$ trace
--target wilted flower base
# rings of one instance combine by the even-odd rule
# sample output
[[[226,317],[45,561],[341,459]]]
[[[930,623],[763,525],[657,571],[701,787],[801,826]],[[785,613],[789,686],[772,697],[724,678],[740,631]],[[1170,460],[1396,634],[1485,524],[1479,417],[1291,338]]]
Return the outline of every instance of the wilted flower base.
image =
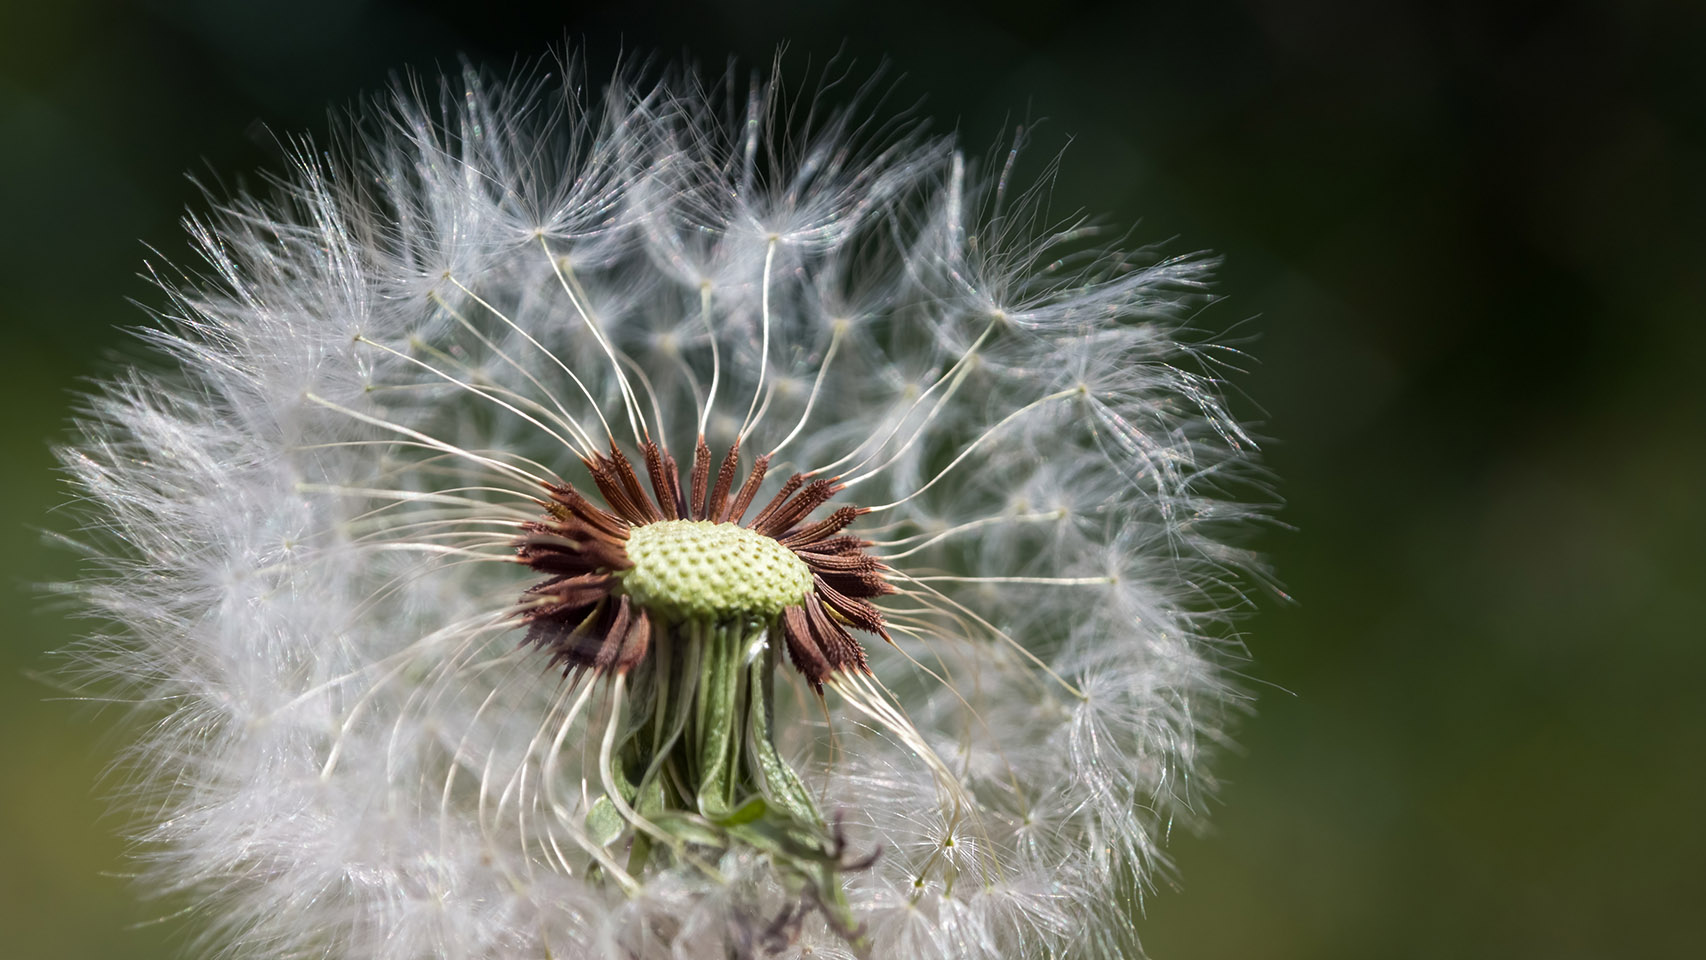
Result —
[[[863,649],[846,630],[849,625],[888,637],[881,613],[867,601],[894,591],[884,576],[889,568],[865,552],[871,542],[840,534],[866,511],[847,505],[814,522],[811,515],[845,487],[835,477],[816,479],[797,472],[746,522],[771,458],[759,456],[739,487],[740,444],[732,444],[713,485],[711,449],[700,436],[685,489],[668,448],[649,439],[639,449],[652,489],[648,496],[632,464],[612,438],[605,454],[586,450],[580,459],[604,503],[602,507],[565,482],[544,481],[543,515],[514,540],[516,561],[548,576],[523,594],[514,616],[529,625],[526,642],[548,653],[575,685],[592,678],[564,718],[565,734],[587,707],[594,688],[608,682],[607,717],[597,748],[596,775],[603,792],[588,803],[583,841],[597,874],[631,890],[648,876],[648,867],[689,868],[721,883],[716,861],[730,850],[761,855],[802,904],[820,909],[829,927],[857,946],[864,946],[843,888],[844,843],[825,823],[810,793],[778,751],[774,737],[774,683],[783,648],[820,696],[838,672],[867,670]]]
[[[696,868],[717,880],[717,858],[732,847],[745,847],[768,858],[784,887],[796,890],[806,905],[818,907],[831,927],[859,946],[857,924],[842,889],[841,872],[851,866],[841,837],[827,826],[807,788],[777,751],[772,734],[774,678],[780,658],[766,624],[687,622],[657,632],[649,659],[631,675],[611,680],[612,713],[599,751],[604,794],[593,801],[586,818],[587,839],[609,853],[599,861],[610,872],[621,850],[628,849],[624,875],[611,874],[611,881],[625,885],[642,876],[649,863]]]

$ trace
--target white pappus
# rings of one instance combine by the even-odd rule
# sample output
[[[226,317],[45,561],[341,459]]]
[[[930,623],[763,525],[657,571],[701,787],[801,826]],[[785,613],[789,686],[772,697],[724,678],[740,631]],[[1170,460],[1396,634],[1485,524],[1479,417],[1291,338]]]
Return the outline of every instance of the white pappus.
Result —
[[[162,283],[171,304],[143,334],[169,362],[113,379],[91,397],[62,459],[75,481],[93,575],[70,588],[104,626],[76,654],[92,683],[145,718],[124,769],[148,884],[203,913],[209,953],[259,958],[1121,957],[1137,951],[1135,921],[1171,824],[1196,819],[1209,786],[1202,761],[1241,696],[1226,674],[1238,644],[1228,625],[1254,563],[1230,541],[1263,507],[1252,442],[1222,405],[1212,357],[1182,326],[1206,300],[1207,258],[1102,249],[1081,223],[1048,224],[1041,189],[1017,190],[1009,154],[983,169],[917,123],[869,118],[870,88],[789,100],[772,80],[707,85],[686,70],[618,80],[589,95],[574,68],[567,79],[451,77],[431,96],[409,87],[351,116],[326,152],[302,143],[267,197],[237,196],[189,223],[205,268]]]

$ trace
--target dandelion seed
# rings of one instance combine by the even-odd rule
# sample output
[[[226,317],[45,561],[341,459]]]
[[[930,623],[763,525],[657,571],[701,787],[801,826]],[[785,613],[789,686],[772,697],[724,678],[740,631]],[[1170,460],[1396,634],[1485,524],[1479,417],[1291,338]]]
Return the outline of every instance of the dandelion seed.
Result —
[[[1220,403],[1212,358],[1180,333],[1212,263],[1199,255],[1164,259],[1088,248],[1080,224],[1040,230],[1040,193],[1015,193],[1011,161],[982,178],[950,140],[863,120],[860,106],[795,108],[771,81],[707,88],[685,73],[647,86],[619,80],[589,102],[570,84],[463,75],[430,100],[408,92],[359,115],[326,154],[304,146],[273,197],[230,200],[191,225],[208,278],[162,284],[173,304],[147,336],[176,366],[170,375],[127,374],[93,397],[64,461],[87,503],[86,547],[104,572],[76,589],[114,629],[83,649],[86,666],[135,700],[149,722],[133,757],[144,855],[155,889],[184,896],[210,920],[205,946],[234,956],[374,958],[1093,957],[1134,951],[1137,898],[1165,863],[1160,844],[1171,823],[1194,820],[1209,784],[1201,762],[1238,694],[1224,679],[1225,627],[1251,559],[1224,541],[1260,509],[1235,499],[1254,480],[1253,444]]]

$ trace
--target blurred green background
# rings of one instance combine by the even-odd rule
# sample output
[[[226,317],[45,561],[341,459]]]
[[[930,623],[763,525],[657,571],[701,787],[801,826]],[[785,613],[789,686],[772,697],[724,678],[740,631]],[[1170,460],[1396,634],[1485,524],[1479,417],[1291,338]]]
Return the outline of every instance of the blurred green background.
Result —
[[[1377,1],[945,5],[916,0],[520,7],[343,0],[5,3],[0,9],[0,307],[7,363],[0,386],[0,577],[13,595],[0,662],[0,952],[19,959],[174,957],[187,932],[135,898],[95,779],[123,737],[119,714],[59,701],[39,677],[75,629],[30,593],[31,584],[72,575],[70,556],[42,546],[62,491],[47,445],[61,435],[78,381],[136,352],[118,328],[143,320],[127,298],[161,302],[137,274],[149,243],[181,259],[180,213],[201,203],[185,172],[235,185],[280,162],[273,132],[324,131],[327,110],[383,86],[391,70],[454,67],[459,53],[500,70],[567,41],[586,50],[596,76],[625,54],[690,52],[714,67],[730,54],[762,66],[785,39],[793,76],[841,49],[864,65],[891,64],[902,96],[979,151],[1015,120],[1039,119],[1031,170],[1070,140],[1053,205],[1138,224],[1135,236],[1224,252],[1224,300],[1202,322],[1255,336],[1240,409],[1260,424],[1294,531],[1260,534],[1296,604],[1267,601],[1249,627],[1260,701],[1229,757],[1215,834],[1174,840],[1181,882],[1147,902],[1146,943],[1154,958],[1706,957],[1706,716],[1700,688],[1706,677],[1706,497],[1706,13],[1699,4],[1432,4]]]

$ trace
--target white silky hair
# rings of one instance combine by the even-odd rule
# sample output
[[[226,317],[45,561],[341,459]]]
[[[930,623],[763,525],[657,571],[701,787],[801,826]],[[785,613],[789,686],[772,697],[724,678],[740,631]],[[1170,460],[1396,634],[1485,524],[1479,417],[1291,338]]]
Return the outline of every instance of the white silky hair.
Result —
[[[916,122],[870,117],[881,86],[827,74],[824,95],[790,100],[773,80],[703,82],[687,70],[621,77],[594,94],[575,67],[498,82],[470,69],[429,92],[412,83],[352,115],[327,151],[303,142],[269,195],[230,198],[188,224],[204,265],[161,284],[170,302],[143,336],[167,359],[162,372],[126,372],[89,397],[63,461],[76,484],[91,575],[70,588],[102,626],[75,654],[93,689],[136,705],[140,734],[120,770],[149,889],[182,897],[206,918],[206,952],[237,957],[415,958],[853,956],[843,938],[809,915],[780,943],[764,937],[796,905],[752,854],[629,877],[603,860],[585,819],[599,783],[599,741],[615,718],[607,684],[567,685],[507,618],[528,578],[508,546],[545,480],[587,481],[577,455],[653,437],[684,458],[702,429],[713,448],[778,453],[766,493],[793,469],[843,475],[846,501],[876,508],[853,529],[895,568],[885,608],[895,644],[867,637],[872,676],[840,675],[822,704],[789,672],[778,685],[779,744],[867,868],[846,873],[847,895],[878,957],[1118,957],[1136,949],[1134,922],[1172,823],[1196,823],[1211,785],[1203,763],[1244,696],[1227,675],[1240,650],[1230,626],[1255,563],[1232,543],[1263,507],[1253,442],[1222,404],[1217,355],[1189,330],[1214,261],[1098,248],[1082,223],[1045,223],[1043,185],[1017,192],[1008,161],[982,169]]]

